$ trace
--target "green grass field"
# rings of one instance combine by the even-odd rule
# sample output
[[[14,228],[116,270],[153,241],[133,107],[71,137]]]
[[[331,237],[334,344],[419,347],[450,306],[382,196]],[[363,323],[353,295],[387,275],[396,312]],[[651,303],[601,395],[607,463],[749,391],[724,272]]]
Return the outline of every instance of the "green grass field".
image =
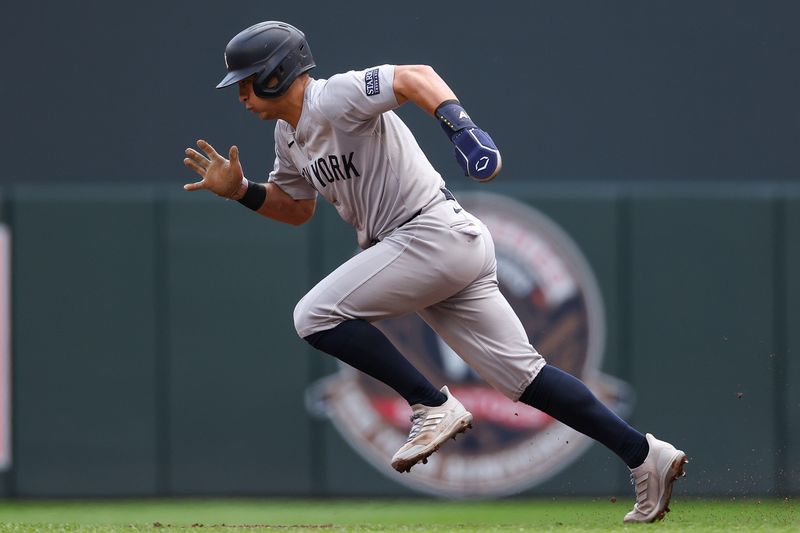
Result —
[[[233,500],[49,501],[7,501],[0,503],[0,532],[61,531],[111,532],[234,531],[263,531],[267,529],[298,531],[527,531],[545,532],[665,530],[699,532],[757,531],[800,532],[800,503],[796,499],[774,500],[719,500],[673,499],[672,510],[663,521],[653,525],[623,525],[621,521],[631,502],[621,499],[615,503],[608,500],[573,500],[557,498],[552,499],[463,502],[419,500]]]

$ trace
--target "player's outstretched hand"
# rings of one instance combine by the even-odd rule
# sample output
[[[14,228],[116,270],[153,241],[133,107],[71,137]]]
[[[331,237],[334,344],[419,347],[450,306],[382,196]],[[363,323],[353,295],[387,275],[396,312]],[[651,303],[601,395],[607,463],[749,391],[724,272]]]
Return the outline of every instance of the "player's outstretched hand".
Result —
[[[229,151],[229,160],[223,157],[207,142],[203,140],[198,140],[197,145],[204,155],[191,148],[186,149],[185,154],[184,165],[196,172],[202,179],[196,182],[185,184],[184,189],[188,191],[207,189],[220,196],[227,198],[234,198],[240,190],[244,178],[237,147],[233,145]]]

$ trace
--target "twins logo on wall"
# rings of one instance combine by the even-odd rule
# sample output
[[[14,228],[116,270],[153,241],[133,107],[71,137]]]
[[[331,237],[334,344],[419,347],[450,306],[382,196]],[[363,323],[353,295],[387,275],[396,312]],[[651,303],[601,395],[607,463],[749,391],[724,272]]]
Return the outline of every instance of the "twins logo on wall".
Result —
[[[307,391],[309,408],[330,418],[338,431],[359,454],[392,479],[420,491],[448,497],[489,497],[511,494],[538,485],[571,464],[587,450],[592,440],[525,404],[513,402],[483,382],[417,315],[410,315],[376,324],[409,360],[438,387],[445,383],[474,416],[473,429],[444,445],[427,463],[415,466],[410,473],[400,475],[389,466],[391,456],[405,441],[410,425],[410,407],[392,389],[342,364],[336,374],[318,381]],[[460,194],[459,203],[487,224],[495,242],[500,288],[522,321],[533,345],[553,364],[581,378],[602,401],[622,417],[630,413],[630,390],[626,384],[600,372],[605,335],[605,323],[603,305],[597,283],[584,256],[564,231],[537,210],[509,198],[489,193]]]

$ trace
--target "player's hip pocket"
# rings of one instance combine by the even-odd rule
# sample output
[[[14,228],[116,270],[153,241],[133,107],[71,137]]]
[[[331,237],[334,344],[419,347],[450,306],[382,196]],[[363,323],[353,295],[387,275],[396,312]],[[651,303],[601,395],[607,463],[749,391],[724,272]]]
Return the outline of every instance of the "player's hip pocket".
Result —
[[[483,233],[482,224],[468,213],[462,209],[458,209],[460,210],[452,215],[449,226],[451,231],[466,235],[473,237],[478,237],[484,234]]]
[[[461,221],[451,224],[450,227],[451,231],[459,233],[465,235],[473,237],[480,237],[483,233],[481,229],[478,225],[471,221],[465,220],[467,221]]]

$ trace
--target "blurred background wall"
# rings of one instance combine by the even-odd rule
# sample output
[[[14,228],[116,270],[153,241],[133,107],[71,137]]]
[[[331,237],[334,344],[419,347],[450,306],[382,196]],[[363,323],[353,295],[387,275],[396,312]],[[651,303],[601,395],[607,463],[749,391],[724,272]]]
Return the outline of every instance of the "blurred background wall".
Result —
[[[479,125],[491,132],[504,154],[504,172],[487,190],[515,197],[547,213],[576,240],[596,273],[607,306],[608,326],[604,370],[631,383],[639,395],[631,420],[644,429],[657,428],[689,450],[693,467],[682,491],[700,495],[768,495],[800,492],[800,334],[800,190],[798,68],[800,4],[792,2],[513,2],[407,2],[395,13],[373,2],[7,2],[0,25],[4,65],[0,87],[1,132],[0,219],[11,230],[13,467],[0,476],[0,494],[11,496],[182,495],[408,495],[412,492],[376,472],[353,452],[328,423],[309,416],[302,401],[308,383],[333,371],[333,362],[309,349],[294,335],[290,310],[307,289],[354,251],[353,233],[324,206],[310,224],[296,229],[257,219],[235,204],[179,189],[192,175],[182,167],[183,149],[200,136],[222,147],[238,143],[248,177],[263,180],[272,165],[272,124],[257,121],[237,104],[235,89],[213,90],[224,72],[223,45],[242,28],[260,20],[283,19],[305,30],[317,62],[316,77],[382,63],[428,63],[445,77]],[[627,474],[606,450],[597,446],[553,479],[524,494],[628,494]],[[431,118],[411,107],[399,110],[455,193],[477,189],[458,175],[451,147]],[[254,279],[248,291],[235,289],[242,278]]]
[[[181,162],[183,148],[201,135],[222,146],[238,142],[249,176],[260,177],[272,166],[272,126],[242,111],[235,90],[214,91],[224,72],[223,47],[239,30],[265,18],[289,21],[306,31],[317,65],[316,78],[382,63],[426,63],[435,67],[452,86],[473,117],[495,137],[505,156],[505,181],[619,180],[632,183],[644,180],[798,180],[799,85],[800,36],[796,30],[800,5],[790,1],[637,1],[427,2],[412,0],[396,7],[360,0],[343,3],[316,1],[291,2],[239,1],[229,5],[208,0],[124,2],[31,0],[5,3],[0,32],[4,61],[0,99],[3,127],[3,182],[179,182],[185,178]],[[421,111],[403,109],[428,156],[443,172],[453,171],[449,142]]]

